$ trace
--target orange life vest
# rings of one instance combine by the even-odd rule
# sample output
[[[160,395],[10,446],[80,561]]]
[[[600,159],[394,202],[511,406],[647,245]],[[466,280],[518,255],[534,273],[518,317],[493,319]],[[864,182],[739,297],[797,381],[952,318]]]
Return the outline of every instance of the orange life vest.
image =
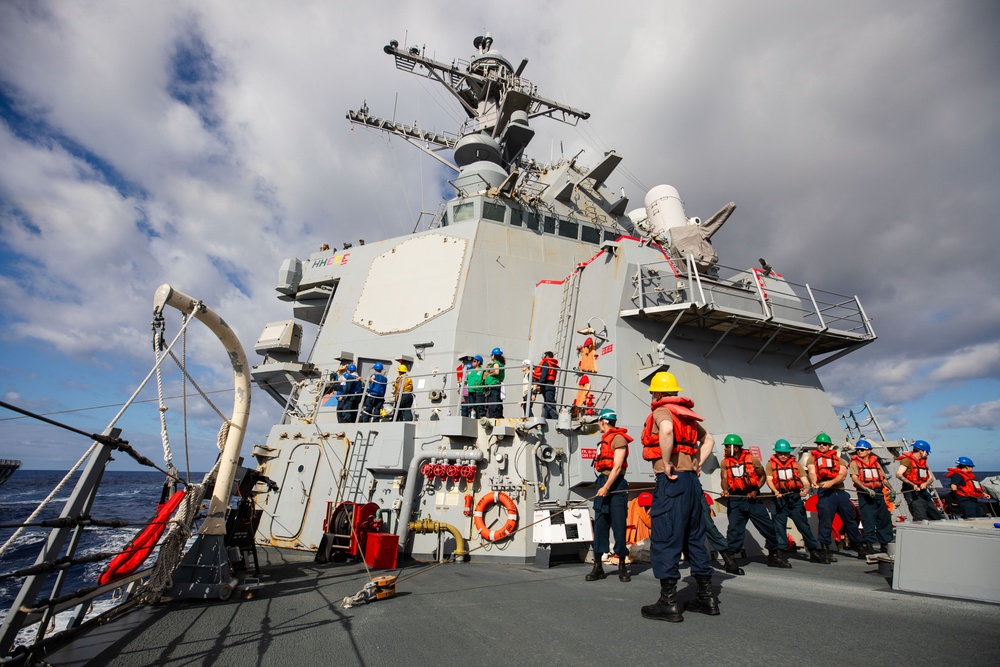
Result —
[[[960,496],[972,498],[983,498],[985,495],[979,482],[975,477],[973,472],[955,468],[948,468],[948,476],[957,475],[963,478],[963,484],[956,489],[956,493]]]
[[[880,462],[873,454],[868,454],[867,460],[857,455],[853,456],[851,460],[858,466],[858,476],[865,487],[875,490],[881,490],[883,486],[883,473]]]
[[[729,492],[739,494],[757,491],[760,487],[761,480],[753,463],[753,455],[747,450],[741,448],[737,457],[724,456],[724,462]]]
[[[699,453],[697,423],[704,419],[692,410],[694,403],[690,398],[677,396],[668,396],[651,403],[651,411],[664,407],[670,411],[672,417],[674,440],[674,451],[694,456]],[[654,461],[661,458],[661,450],[659,444],[659,432],[658,427],[654,422],[654,416],[652,411],[646,420],[641,437],[641,442],[643,446],[643,460]]]
[[[534,381],[538,383],[553,383],[556,378],[556,372],[559,367],[555,359],[551,357],[544,357],[533,370],[532,376]]]
[[[597,472],[604,472],[612,470],[614,466],[614,449],[611,444],[616,436],[620,436],[624,438],[627,444],[635,440],[627,434],[627,430],[623,428],[609,427],[608,431],[602,435],[599,451],[595,459],[594,467]],[[625,460],[622,465],[621,469],[623,473],[627,470],[628,446],[626,444],[625,453]]]
[[[903,474],[903,478],[912,485],[915,486],[925,483],[929,478],[929,471],[926,463],[926,459],[917,459],[912,452],[907,452],[896,458],[900,461],[907,460],[906,472]]]
[[[821,482],[834,479],[839,475],[841,463],[838,453],[830,448],[826,453],[822,453],[817,450],[811,451],[816,467],[817,480]]]
[[[772,455],[769,460],[772,470],[772,481],[779,492],[800,491],[803,487],[800,470],[797,462],[794,456],[789,456],[783,464],[777,455]]]

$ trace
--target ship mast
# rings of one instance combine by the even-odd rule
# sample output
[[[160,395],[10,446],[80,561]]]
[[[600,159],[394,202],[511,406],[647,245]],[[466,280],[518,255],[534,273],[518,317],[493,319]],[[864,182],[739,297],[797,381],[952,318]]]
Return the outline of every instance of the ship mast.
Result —
[[[522,111],[524,120],[546,116],[574,126],[591,114],[538,95],[536,86],[521,76],[528,61],[523,59],[516,71],[502,54],[492,49],[493,38],[488,33],[473,40],[477,53],[469,63],[457,59],[449,64],[427,57],[422,49],[415,46],[401,48],[395,39],[383,48],[385,53],[393,56],[398,69],[423,76],[441,84],[457,99],[469,118],[460,129],[460,135],[485,134],[499,143],[507,166],[517,166],[525,146],[533,135],[533,131],[523,131],[527,123],[516,123],[514,131],[507,131],[515,114]],[[457,171],[458,167],[437,155],[437,151],[456,148],[458,137],[424,130],[370,114],[364,103],[359,111],[348,111],[347,118],[353,123],[395,134]]]

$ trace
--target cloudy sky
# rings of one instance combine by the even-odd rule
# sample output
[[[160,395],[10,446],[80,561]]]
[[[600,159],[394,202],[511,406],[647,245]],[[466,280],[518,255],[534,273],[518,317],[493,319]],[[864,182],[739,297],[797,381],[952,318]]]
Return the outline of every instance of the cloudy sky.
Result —
[[[488,30],[510,61],[530,60],[524,73],[544,94],[593,114],[576,128],[538,120],[534,157],[617,149],[630,176],[620,183],[635,203],[660,182],[678,187],[689,215],[707,217],[731,200],[739,209],[714,240],[724,265],[750,267],[762,256],[791,281],[861,298],[880,340],[819,372],[838,410],[871,403],[887,437],[930,440],[936,470],[960,455],[973,456],[980,470],[1000,470],[1000,229],[995,221],[1000,175],[1000,5],[986,1],[784,2],[597,2],[503,3],[504,8],[471,10],[468,2],[402,3],[3,0],[0,4],[0,397],[90,431],[101,431],[117,411],[113,406],[128,397],[152,365],[149,325],[153,292],[163,282],[203,300],[227,319],[250,351],[265,322],[291,316],[272,290],[281,260],[347,241],[390,237],[411,231],[421,211],[437,211],[451,174],[414,148],[347,123],[343,114],[367,101],[372,113],[454,133],[461,113],[442,87],[397,70],[381,49],[393,37],[440,60],[469,59],[473,37]],[[0,457],[23,459],[26,468],[65,469],[84,451],[87,441],[0,411]],[[196,331],[186,347],[200,383],[228,414],[232,400],[217,342]],[[190,400],[189,453],[195,471],[213,460],[213,411]],[[154,458],[161,444],[155,404],[146,402],[122,423],[131,442]],[[280,412],[258,393],[247,443],[259,442]],[[180,468],[185,462],[180,400],[172,400],[170,436]],[[182,392],[176,371],[164,387],[168,397]]]

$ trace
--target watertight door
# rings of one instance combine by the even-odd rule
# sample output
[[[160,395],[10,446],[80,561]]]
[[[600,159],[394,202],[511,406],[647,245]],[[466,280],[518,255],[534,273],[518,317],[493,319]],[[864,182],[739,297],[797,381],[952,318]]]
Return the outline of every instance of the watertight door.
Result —
[[[313,443],[305,443],[299,445],[291,452],[283,479],[279,483],[281,491],[272,521],[271,534],[275,539],[293,539],[301,533],[308,510],[320,455],[320,445]]]

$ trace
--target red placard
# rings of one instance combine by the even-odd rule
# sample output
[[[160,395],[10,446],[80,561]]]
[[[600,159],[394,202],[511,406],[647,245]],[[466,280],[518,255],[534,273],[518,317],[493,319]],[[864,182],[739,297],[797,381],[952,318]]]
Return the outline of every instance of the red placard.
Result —
[[[585,460],[591,460],[596,458],[597,448],[580,448],[581,457]]]

